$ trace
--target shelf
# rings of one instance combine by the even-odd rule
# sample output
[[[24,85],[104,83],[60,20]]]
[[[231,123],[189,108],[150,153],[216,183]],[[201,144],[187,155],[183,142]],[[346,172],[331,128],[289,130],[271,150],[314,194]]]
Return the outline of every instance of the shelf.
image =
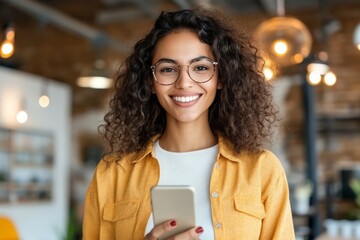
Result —
[[[42,132],[30,130],[12,129],[0,128],[0,173],[2,177],[0,184],[0,204],[7,203],[29,203],[49,201],[52,199],[53,167],[54,158],[53,153],[53,135],[48,132]]]
[[[52,164],[48,164],[34,163],[13,163],[11,166],[15,168],[30,168],[45,169],[52,170]]]

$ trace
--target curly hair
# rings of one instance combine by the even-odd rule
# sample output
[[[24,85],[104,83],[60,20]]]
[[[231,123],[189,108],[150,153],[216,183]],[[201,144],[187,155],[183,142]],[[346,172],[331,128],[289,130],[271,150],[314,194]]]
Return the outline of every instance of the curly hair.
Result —
[[[134,152],[141,151],[152,136],[163,133],[166,123],[166,113],[159,103],[155,94],[152,93],[152,73],[150,68],[155,47],[158,41],[173,31],[180,29],[189,29],[197,34],[200,40],[210,46],[218,64],[219,80],[222,86],[217,92],[215,99],[209,110],[209,123],[214,134],[222,136],[232,143],[234,152],[239,152],[244,149],[256,152],[262,145],[265,138],[271,134],[271,125],[276,119],[276,110],[272,103],[271,85],[267,84],[261,71],[261,58],[257,49],[251,42],[251,37],[229,25],[227,21],[215,12],[199,8],[199,9],[170,12],[162,12],[155,22],[154,27],[146,36],[135,44],[133,52],[126,60],[123,66],[118,70],[115,85],[115,92],[109,103],[109,109],[104,118],[105,123],[99,126],[100,131],[108,142],[110,147],[109,152],[122,155]]]

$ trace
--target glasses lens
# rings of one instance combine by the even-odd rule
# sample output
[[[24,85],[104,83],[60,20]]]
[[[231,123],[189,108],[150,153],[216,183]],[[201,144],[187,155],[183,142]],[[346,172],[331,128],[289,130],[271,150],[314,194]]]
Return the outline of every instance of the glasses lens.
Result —
[[[155,66],[154,72],[156,77],[156,79],[157,81],[162,84],[171,84],[175,82],[177,80],[179,72],[178,66],[176,64],[167,62],[162,62]]]
[[[190,77],[193,81],[201,83],[206,82],[212,78],[215,70],[214,63],[207,59],[199,59],[199,60],[191,63],[188,67],[188,73]],[[159,62],[155,67],[154,72],[156,79],[160,84],[169,85],[174,83],[178,79],[180,72],[179,66],[174,63],[168,62]]]
[[[201,59],[198,61],[194,62],[189,65],[189,74],[192,79],[197,82],[205,82],[211,79],[214,73],[214,64],[210,61],[206,59]]]

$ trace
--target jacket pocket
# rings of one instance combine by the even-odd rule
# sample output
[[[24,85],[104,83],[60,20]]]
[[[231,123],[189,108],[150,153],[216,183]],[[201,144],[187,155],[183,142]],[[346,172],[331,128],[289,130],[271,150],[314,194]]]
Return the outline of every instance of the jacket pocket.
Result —
[[[246,214],[261,220],[265,217],[265,208],[263,204],[260,199],[252,196],[248,196],[250,197],[237,197],[234,199],[235,203],[235,209],[238,211]]]
[[[110,222],[115,222],[127,219],[136,216],[137,213],[139,209],[140,203],[140,201],[136,200],[129,200],[125,201],[107,204],[104,206],[103,219]]]

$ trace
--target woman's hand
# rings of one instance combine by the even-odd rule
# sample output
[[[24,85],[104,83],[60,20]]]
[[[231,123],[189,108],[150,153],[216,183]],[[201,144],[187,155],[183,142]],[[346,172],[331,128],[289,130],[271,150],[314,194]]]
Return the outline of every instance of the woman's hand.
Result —
[[[170,220],[156,226],[146,235],[144,240],[156,240],[166,233],[167,232],[177,227],[177,225],[176,221],[172,220]],[[195,227],[186,231],[171,237],[166,240],[198,240],[203,231],[203,227]]]

